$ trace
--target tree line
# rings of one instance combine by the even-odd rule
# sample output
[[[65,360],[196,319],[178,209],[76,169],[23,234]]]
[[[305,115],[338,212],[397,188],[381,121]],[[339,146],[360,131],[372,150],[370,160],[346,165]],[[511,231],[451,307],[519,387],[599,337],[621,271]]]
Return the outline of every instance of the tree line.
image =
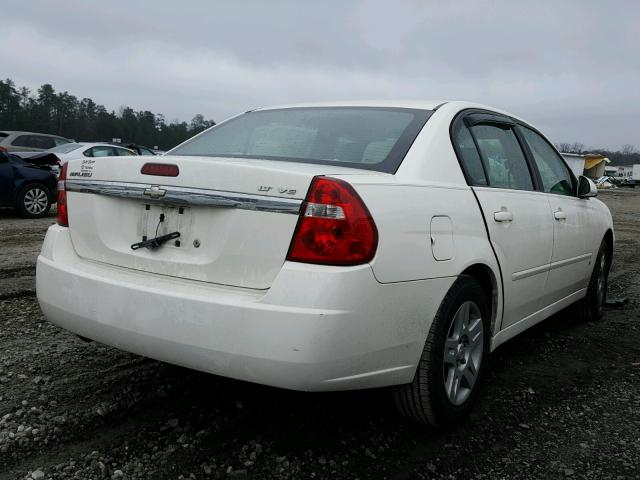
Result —
[[[167,150],[216,123],[212,120],[207,120],[200,114],[195,115],[190,123],[175,121],[167,123],[164,116],[147,110],[136,111],[128,106],[121,107],[118,112],[107,110],[103,105],[97,104],[90,98],[79,99],[67,92],[56,92],[51,84],[44,84],[34,92],[25,87],[17,87],[10,78],[0,82],[0,130],[22,130],[54,134],[79,141],[110,141],[114,138],[120,138],[124,142],[131,142]],[[624,145],[617,151],[599,148],[589,149],[589,153],[600,153],[608,157],[613,165],[626,165],[640,163],[640,151],[633,145]],[[559,151],[567,153],[587,153],[585,145],[579,142],[555,144]]]
[[[194,135],[215,124],[214,120],[207,120],[200,114],[195,115],[190,123],[175,121],[168,123],[163,115],[146,110],[137,111],[127,106],[121,107],[118,112],[110,111],[90,98],[79,99],[67,92],[56,92],[52,84],[44,84],[34,92],[25,87],[17,87],[11,79],[0,80],[0,130],[20,130],[53,134],[79,141],[111,141],[114,137],[125,141],[166,150],[175,146]]]

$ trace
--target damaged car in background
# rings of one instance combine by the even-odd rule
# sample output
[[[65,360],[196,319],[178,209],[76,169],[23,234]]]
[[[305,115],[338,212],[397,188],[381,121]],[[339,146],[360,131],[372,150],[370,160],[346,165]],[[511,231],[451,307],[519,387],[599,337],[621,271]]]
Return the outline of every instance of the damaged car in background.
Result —
[[[601,319],[614,243],[612,218],[589,178],[576,178],[553,146],[532,124],[500,110],[464,102],[349,102],[256,109],[216,125],[157,158],[131,157],[69,161],[61,169],[57,224],[49,227],[37,265],[37,296],[47,319],[81,336],[145,356],[223,376],[295,390],[322,391],[391,387],[399,412],[422,423],[443,427],[458,424],[471,410],[487,368],[490,351],[567,306],[585,320]]]
[[[23,159],[16,155],[5,152],[0,152],[0,206],[13,206],[21,216],[29,218],[37,218],[45,216],[57,199],[57,182],[56,169],[59,163],[58,159],[54,154],[39,153],[27,160]]]

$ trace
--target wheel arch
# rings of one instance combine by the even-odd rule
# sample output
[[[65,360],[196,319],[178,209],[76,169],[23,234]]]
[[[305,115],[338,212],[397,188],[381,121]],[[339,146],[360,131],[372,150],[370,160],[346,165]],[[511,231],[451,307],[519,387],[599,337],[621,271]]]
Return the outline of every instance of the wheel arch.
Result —
[[[499,293],[500,289],[499,279],[490,267],[483,263],[477,263],[467,267],[459,274],[471,276],[480,286],[485,294],[486,299],[491,311],[491,333],[492,337],[496,333],[496,329],[498,325],[498,316],[500,297]]]
[[[614,242],[614,235],[612,229],[609,228],[605,233],[603,239],[605,242],[607,246],[608,252],[610,256],[610,258],[612,258]]]
[[[40,179],[33,179],[25,178],[19,182],[15,182],[14,195],[14,203],[18,201],[20,194],[30,186],[38,185],[44,187],[49,192],[49,196],[51,196],[51,187],[44,181]]]

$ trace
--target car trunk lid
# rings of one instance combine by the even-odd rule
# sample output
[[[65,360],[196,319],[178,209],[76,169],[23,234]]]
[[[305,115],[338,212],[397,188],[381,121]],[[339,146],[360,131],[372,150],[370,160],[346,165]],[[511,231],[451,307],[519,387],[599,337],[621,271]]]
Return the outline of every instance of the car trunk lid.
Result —
[[[145,175],[140,171],[151,159],[140,157],[117,157],[77,160],[69,163],[66,185],[70,232],[74,247],[80,257],[117,266],[187,279],[255,289],[268,289],[284,263],[298,217],[299,209],[313,177],[319,175],[372,175],[371,171],[329,166],[265,160],[228,158],[161,156],[149,163],[177,166],[178,176]],[[132,245],[168,234],[175,236],[155,249],[144,247],[133,249]]]

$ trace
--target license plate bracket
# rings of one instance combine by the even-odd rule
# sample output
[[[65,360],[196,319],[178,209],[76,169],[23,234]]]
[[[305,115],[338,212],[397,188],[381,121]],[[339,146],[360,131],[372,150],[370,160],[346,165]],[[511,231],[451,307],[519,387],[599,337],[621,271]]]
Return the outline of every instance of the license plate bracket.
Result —
[[[164,240],[164,247],[180,248],[184,248],[189,240],[191,219],[191,213],[189,207],[181,207],[164,205],[144,204],[142,213],[138,227],[138,242],[145,241],[156,238],[170,235],[179,231],[179,238]]]

